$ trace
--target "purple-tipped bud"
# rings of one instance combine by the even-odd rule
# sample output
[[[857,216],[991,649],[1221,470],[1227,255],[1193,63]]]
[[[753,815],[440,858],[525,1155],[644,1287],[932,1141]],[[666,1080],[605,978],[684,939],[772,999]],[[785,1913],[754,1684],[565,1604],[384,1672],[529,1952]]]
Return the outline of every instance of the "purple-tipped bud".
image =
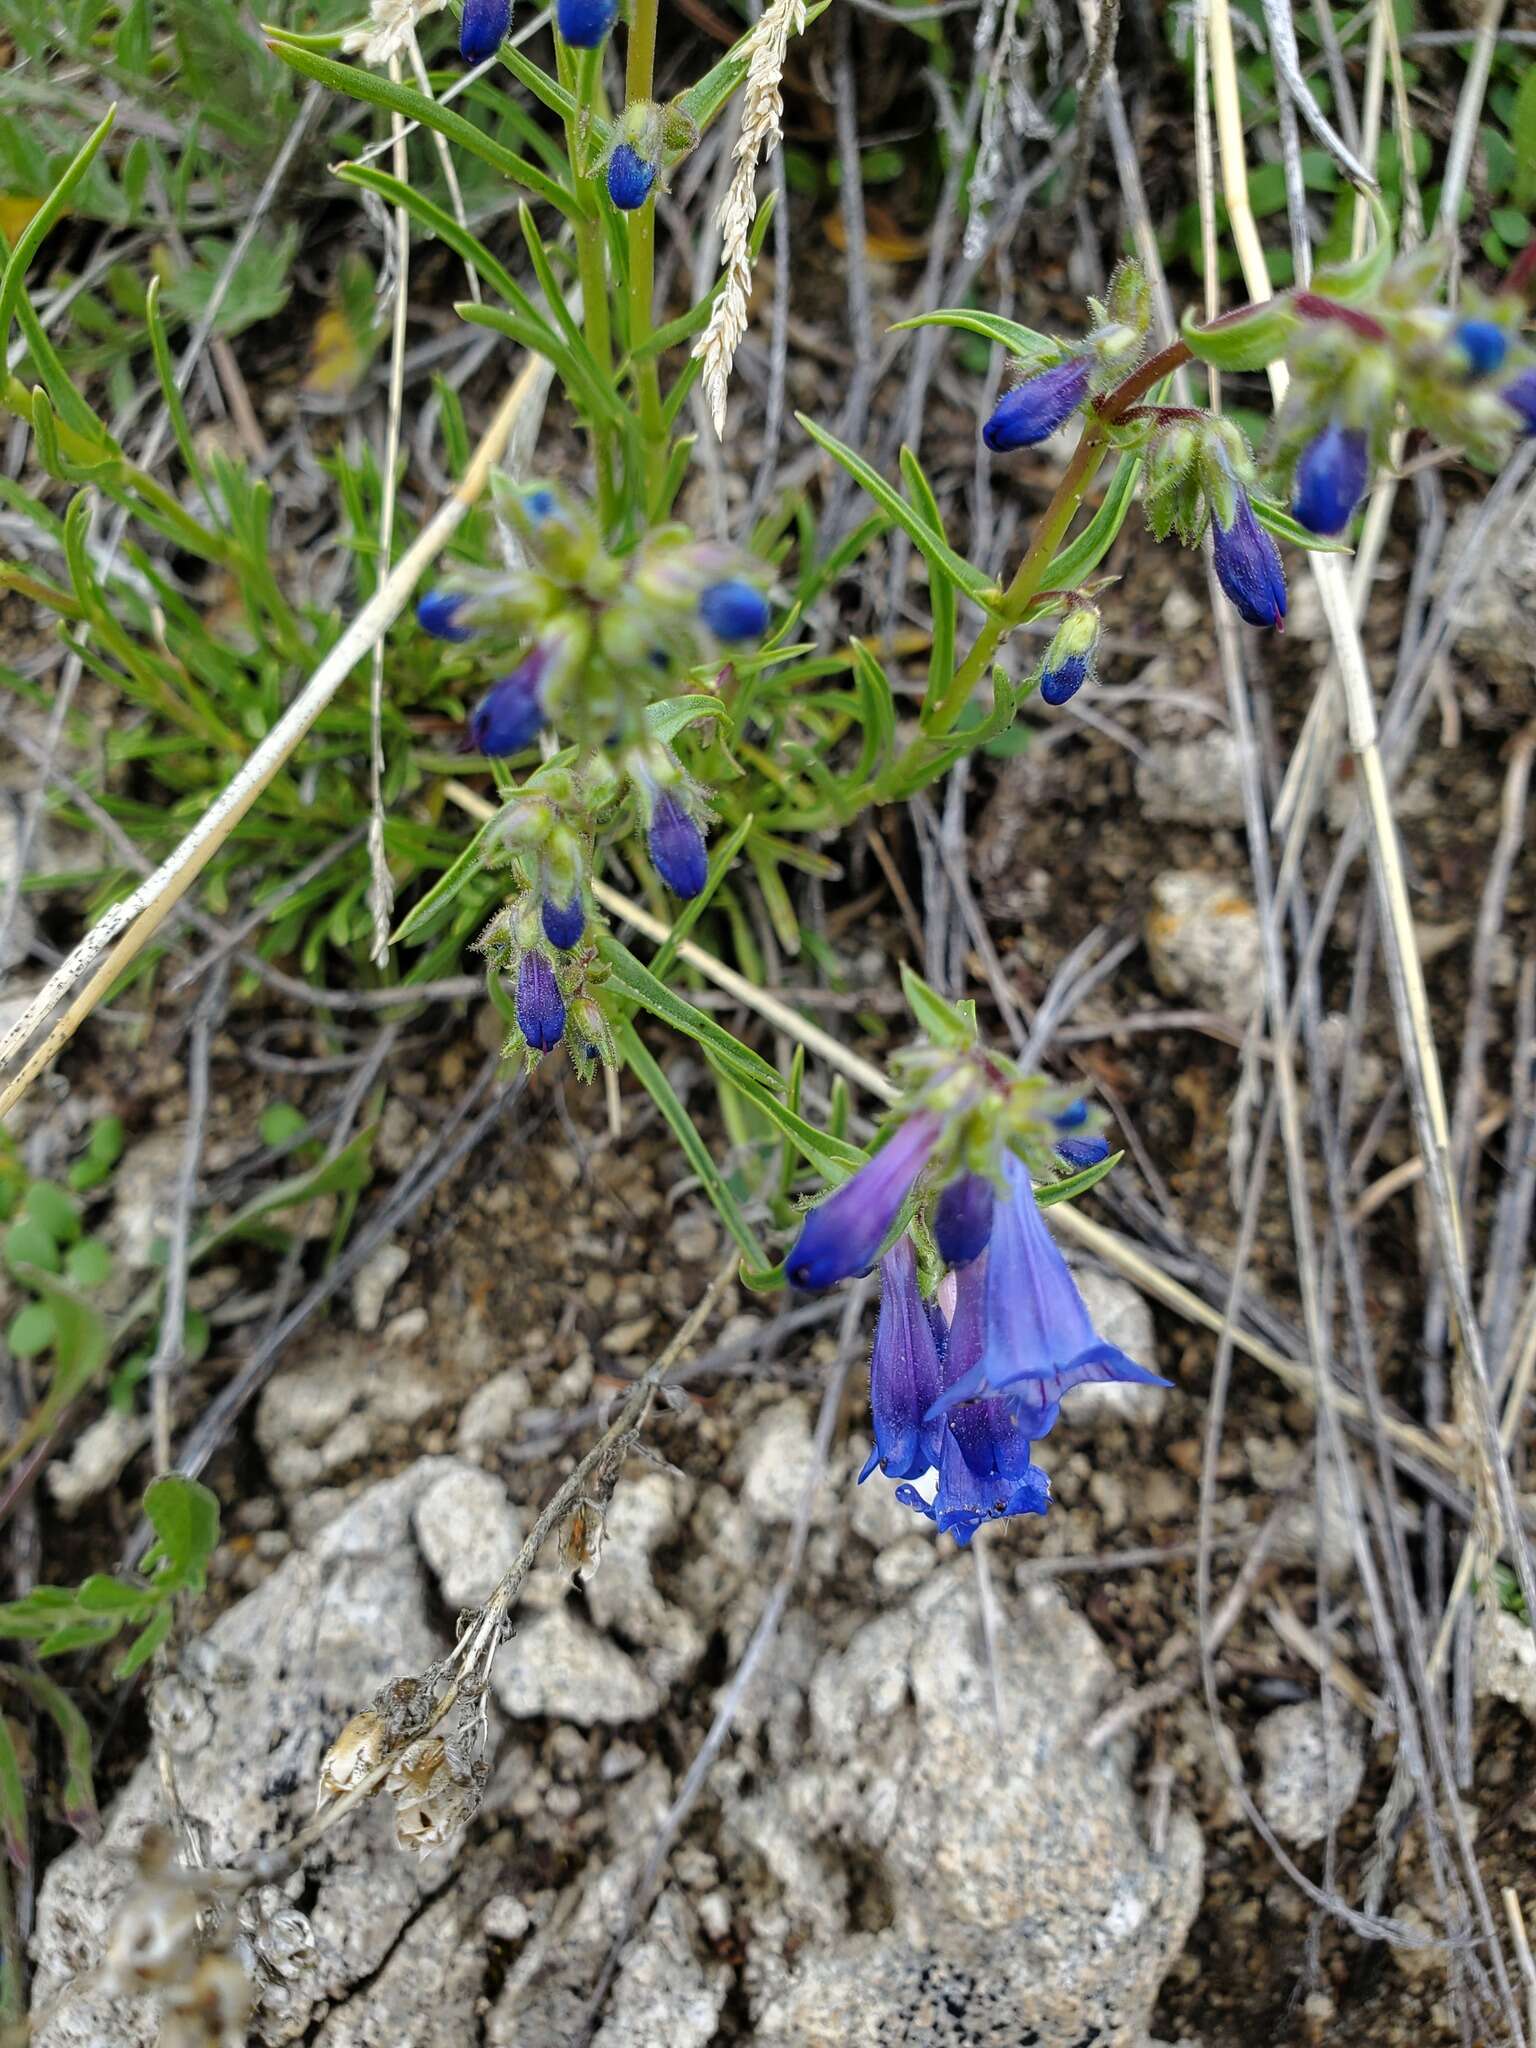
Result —
[[[791,1284],[804,1289],[827,1289],[854,1275],[869,1271],[909,1192],[942,1134],[942,1120],[932,1111],[919,1111],[902,1123],[885,1146],[823,1202],[807,1214],[799,1236],[785,1263]]]
[[[557,502],[553,491],[543,485],[527,488],[522,497],[522,508],[531,522],[538,524],[551,516],[557,508]]]
[[[1492,375],[1503,365],[1508,349],[1508,338],[1503,328],[1490,320],[1470,319],[1460,322],[1453,332],[1452,340],[1460,346],[1469,364],[1471,376],[1480,378]]]
[[[1101,623],[1098,609],[1091,605],[1078,605],[1069,610],[1053,637],[1046,654],[1039,686],[1042,700],[1054,707],[1067,702],[1091,676]]]
[[[1278,550],[1272,537],[1259,525],[1245,491],[1240,486],[1235,489],[1234,517],[1230,526],[1222,527],[1219,518],[1213,519],[1212,530],[1215,565],[1219,584],[1240,615],[1251,625],[1282,628],[1286,610],[1286,584]]]
[[[1366,490],[1369,474],[1368,438],[1363,430],[1346,428],[1333,421],[1307,444],[1296,465],[1292,510],[1297,522],[1318,534],[1331,536],[1343,532]]]
[[[529,1047],[539,1053],[549,1052],[560,1043],[565,1030],[565,1005],[551,964],[541,951],[529,950],[522,955],[518,970],[515,1004],[517,1022]]]
[[[657,164],[641,156],[630,142],[620,142],[614,150],[607,169],[607,187],[611,201],[619,210],[630,211],[639,209],[649,196],[657,176]]]
[[[459,614],[468,600],[464,593],[435,589],[423,595],[417,602],[416,616],[419,626],[432,637],[459,643],[467,641],[472,637],[472,628],[458,623]]]
[[[1520,417],[1524,435],[1536,434],[1536,367],[1524,372],[1502,389],[1502,401]]]
[[[1086,398],[1093,371],[1092,358],[1083,354],[1032,375],[1003,396],[982,431],[983,441],[994,452],[1007,452],[1044,441],[1070,418]]]
[[[1065,1138],[1057,1142],[1054,1149],[1058,1157],[1076,1172],[1098,1164],[1109,1157],[1111,1148],[1107,1139],[1095,1136],[1083,1138]]]
[[[994,1191],[984,1176],[966,1171],[943,1188],[933,1213],[932,1227],[935,1244],[946,1265],[957,1266],[967,1264],[980,1255],[990,1240],[993,1219]]]
[[[578,890],[565,905],[560,905],[550,894],[543,897],[541,907],[541,922],[544,933],[551,945],[562,951],[569,951],[579,943],[586,926],[586,911]]]
[[[1081,1097],[1069,1103],[1052,1117],[1051,1121],[1056,1130],[1064,1133],[1079,1129],[1087,1120],[1089,1112],[1087,1101]]]
[[[489,757],[503,757],[520,752],[530,745],[546,721],[541,699],[540,685],[546,663],[536,647],[513,672],[497,681],[475,707],[468,721],[468,738],[474,750]]]
[[[699,600],[699,610],[706,627],[719,639],[727,642],[761,638],[768,625],[769,605],[764,593],[745,580],[733,578],[712,585],[703,592]]]
[[[664,792],[657,797],[648,836],[648,843],[651,860],[661,878],[676,895],[686,901],[697,896],[704,890],[708,873],[707,851],[703,834],[697,822],[672,793]]]
[[[611,30],[618,15],[618,0],[557,0],[556,17],[559,32],[564,41],[572,47],[587,49],[598,47]]]
[[[466,62],[478,63],[493,55],[507,35],[510,25],[512,10],[511,0],[464,0],[460,31],[460,55]]]

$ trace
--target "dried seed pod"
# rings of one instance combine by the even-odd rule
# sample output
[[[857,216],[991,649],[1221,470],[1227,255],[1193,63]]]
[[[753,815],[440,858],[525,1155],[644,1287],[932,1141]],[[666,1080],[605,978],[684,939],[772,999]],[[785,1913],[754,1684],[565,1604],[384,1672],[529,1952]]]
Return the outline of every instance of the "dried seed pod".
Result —
[[[316,1810],[359,1783],[379,1764],[384,1752],[385,1726],[380,1715],[370,1708],[353,1717],[345,1726],[322,1760],[317,1791]]]

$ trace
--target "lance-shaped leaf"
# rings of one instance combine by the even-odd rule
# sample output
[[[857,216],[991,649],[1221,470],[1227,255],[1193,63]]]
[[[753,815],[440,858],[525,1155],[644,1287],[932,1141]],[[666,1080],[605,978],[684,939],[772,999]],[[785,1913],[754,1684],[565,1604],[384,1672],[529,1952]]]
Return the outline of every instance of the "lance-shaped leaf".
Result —
[[[96,1842],[101,1831],[92,1772],[92,1749],[89,1728],[82,1713],[66,1691],[45,1675],[16,1665],[0,1666],[0,1674],[28,1696],[36,1708],[54,1722],[62,1743],[65,1771],[62,1789],[62,1804],[65,1820],[88,1842]]]
[[[948,308],[936,310],[895,324],[890,331],[899,332],[927,326],[946,326],[971,332],[1007,350],[1012,356],[1026,362],[1061,354],[1060,345],[1050,337],[1021,324],[993,313],[971,308]]]
[[[1321,536],[1299,523],[1283,506],[1249,491],[1249,500],[1257,522],[1277,538],[1312,552],[1351,553],[1352,549],[1348,542]]]
[[[942,997],[906,964],[902,962],[901,977],[904,996],[921,1030],[934,1044],[957,1050],[966,1050],[976,1043],[974,1014],[968,1018],[964,1011]]]

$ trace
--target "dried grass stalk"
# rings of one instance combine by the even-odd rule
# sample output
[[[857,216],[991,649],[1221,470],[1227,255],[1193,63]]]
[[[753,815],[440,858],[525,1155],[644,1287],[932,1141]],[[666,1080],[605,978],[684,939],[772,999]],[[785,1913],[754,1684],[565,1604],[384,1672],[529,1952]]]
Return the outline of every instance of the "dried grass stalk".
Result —
[[[708,325],[692,352],[703,361],[702,385],[717,437],[724,439],[727,393],[733,357],[746,329],[752,270],[750,247],[751,231],[757,208],[756,177],[759,166],[770,158],[782,137],[782,80],[788,41],[806,28],[806,0],[770,0],[755,31],[744,93],[741,132],[734,151],[736,169],[719,213],[725,277]]]

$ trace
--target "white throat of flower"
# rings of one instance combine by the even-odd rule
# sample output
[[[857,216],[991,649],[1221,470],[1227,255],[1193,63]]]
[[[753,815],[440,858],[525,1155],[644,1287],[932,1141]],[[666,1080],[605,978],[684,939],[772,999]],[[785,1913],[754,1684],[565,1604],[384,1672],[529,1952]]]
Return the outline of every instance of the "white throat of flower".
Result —
[[[736,169],[719,213],[724,281],[707,326],[692,353],[703,361],[702,384],[717,437],[723,440],[729,379],[734,355],[745,331],[752,271],[750,245],[752,224],[757,210],[756,177],[759,166],[770,158],[782,135],[781,83],[788,41],[805,30],[807,0],[770,0],[755,30],[743,99],[741,132],[734,151]]]

